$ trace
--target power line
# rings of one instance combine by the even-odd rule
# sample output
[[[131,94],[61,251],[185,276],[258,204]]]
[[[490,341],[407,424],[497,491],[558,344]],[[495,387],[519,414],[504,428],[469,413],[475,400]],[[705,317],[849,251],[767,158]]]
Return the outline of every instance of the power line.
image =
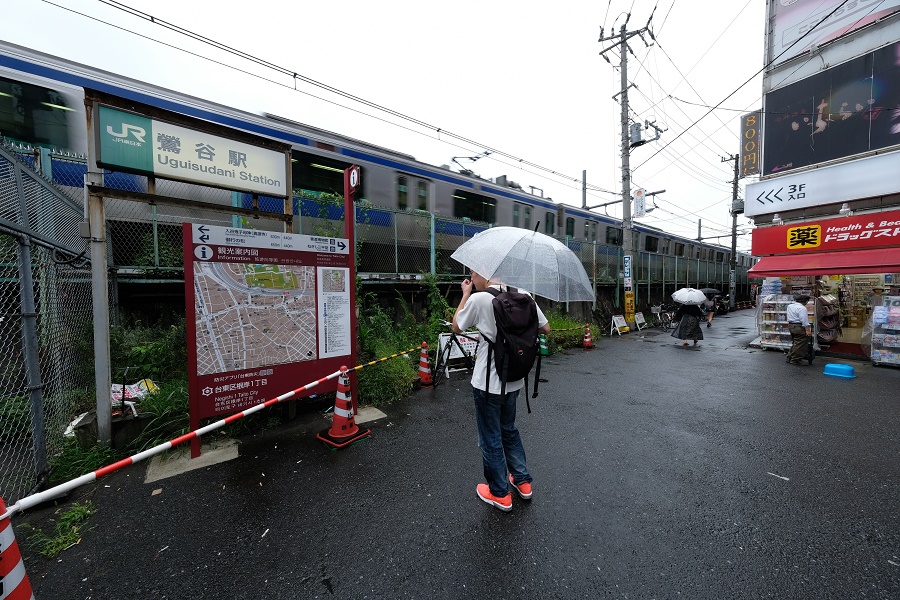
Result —
[[[450,144],[439,136],[445,136],[517,162],[514,167],[520,168],[524,165],[566,180],[581,184],[579,179],[506,152],[478,142],[418,119],[305,76],[293,70],[260,58],[164,20],[130,7],[114,0],[97,0],[101,3],[152,24],[174,32],[288,77],[295,83],[292,87],[273,80],[150,37],[47,0],[41,1],[56,7],[143,38],[280,86],[300,92],[309,96],[417,133],[421,133],[398,124],[320,97],[296,88],[297,81],[319,88],[344,98],[382,112],[438,134],[438,140]],[[591,190],[615,195],[615,192],[593,184],[588,184]]]

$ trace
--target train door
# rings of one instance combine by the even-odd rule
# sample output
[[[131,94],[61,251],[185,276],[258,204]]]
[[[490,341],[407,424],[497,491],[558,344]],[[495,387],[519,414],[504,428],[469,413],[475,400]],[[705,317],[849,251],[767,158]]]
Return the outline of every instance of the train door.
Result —
[[[513,204],[513,212],[512,223],[513,227],[519,227],[527,229],[531,229],[532,225],[532,206],[523,203],[515,202]]]
[[[413,210],[428,211],[429,207],[430,185],[430,181],[402,173],[398,173],[396,179],[396,207],[401,210]]]

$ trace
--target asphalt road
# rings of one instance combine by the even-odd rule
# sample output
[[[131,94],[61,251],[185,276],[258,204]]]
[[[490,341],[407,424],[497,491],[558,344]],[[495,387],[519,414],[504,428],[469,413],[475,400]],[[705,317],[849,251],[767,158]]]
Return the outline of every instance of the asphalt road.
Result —
[[[37,600],[183,598],[555,599],[900,598],[900,370],[855,362],[856,380],[823,376],[823,358],[810,367],[786,365],[782,353],[749,348],[755,329],[751,310],[716,318],[698,349],[681,349],[676,340],[656,330],[597,340],[594,351],[573,350],[545,359],[543,374],[548,378],[528,415],[521,401],[519,419],[535,489],[531,502],[515,499],[513,512],[503,513],[479,501],[474,489],[482,479],[470,388],[462,373],[436,390],[423,390],[384,409],[388,416],[373,423],[370,440],[333,452],[314,439],[327,424],[317,413],[240,440],[238,459],[147,484],[143,462],[83,488],[73,499],[91,498],[98,510],[81,542],[48,561],[29,552],[21,524],[53,517],[47,506],[13,518]]]

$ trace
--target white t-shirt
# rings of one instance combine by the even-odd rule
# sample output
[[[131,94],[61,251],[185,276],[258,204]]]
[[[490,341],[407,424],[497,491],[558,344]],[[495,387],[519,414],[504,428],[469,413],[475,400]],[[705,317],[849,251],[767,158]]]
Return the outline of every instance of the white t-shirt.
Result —
[[[787,305],[786,310],[786,317],[789,322],[798,322],[805,327],[810,325],[808,318],[808,314],[806,306],[795,301]]]
[[[471,294],[462,310],[456,312],[456,323],[463,330],[475,327],[483,334],[492,340],[496,339],[496,324],[494,316],[492,303],[494,296],[485,292],[476,292]],[[476,362],[471,381],[472,386],[481,390],[486,390],[485,380],[487,361],[488,348],[486,340],[479,339],[476,351]],[[501,383],[496,371],[492,352],[492,358],[490,366],[490,386],[489,393],[497,394],[501,393]],[[506,383],[506,393],[519,390],[524,386],[524,378]],[[537,304],[538,327],[542,327],[549,322]],[[501,289],[500,285],[493,285],[492,288]]]

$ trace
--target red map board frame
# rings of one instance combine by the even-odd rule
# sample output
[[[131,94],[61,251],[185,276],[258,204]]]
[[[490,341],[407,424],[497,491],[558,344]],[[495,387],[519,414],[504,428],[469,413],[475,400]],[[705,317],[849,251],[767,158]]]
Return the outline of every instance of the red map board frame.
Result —
[[[333,373],[344,366],[355,366],[357,353],[355,330],[355,275],[353,247],[346,239],[318,237],[184,223],[183,228],[191,430],[198,429],[200,419],[232,414],[288,392]],[[197,295],[198,289],[195,273],[197,263],[230,265],[232,269],[242,264],[251,272],[257,268],[262,272],[275,265],[310,267],[316,274],[315,295],[314,359],[289,362],[276,362],[229,370],[210,372],[210,366],[198,367]],[[330,302],[322,292],[324,283],[319,276],[330,268],[340,274],[345,268],[346,306],[340,294],[333,295]],[[319,334],[330,326],[329,338],[337,339],[336,346],[350,350],[336,356]],[[337,382],[335,378],[313,388],[309,393],[318,393],[336,390]],[[335,318],[345,307],[348,314],[346,319]],[[347,331],[334,331],[336,326],[346,327]],[[207,335],[200,335],[204,342],[211,338]]]

